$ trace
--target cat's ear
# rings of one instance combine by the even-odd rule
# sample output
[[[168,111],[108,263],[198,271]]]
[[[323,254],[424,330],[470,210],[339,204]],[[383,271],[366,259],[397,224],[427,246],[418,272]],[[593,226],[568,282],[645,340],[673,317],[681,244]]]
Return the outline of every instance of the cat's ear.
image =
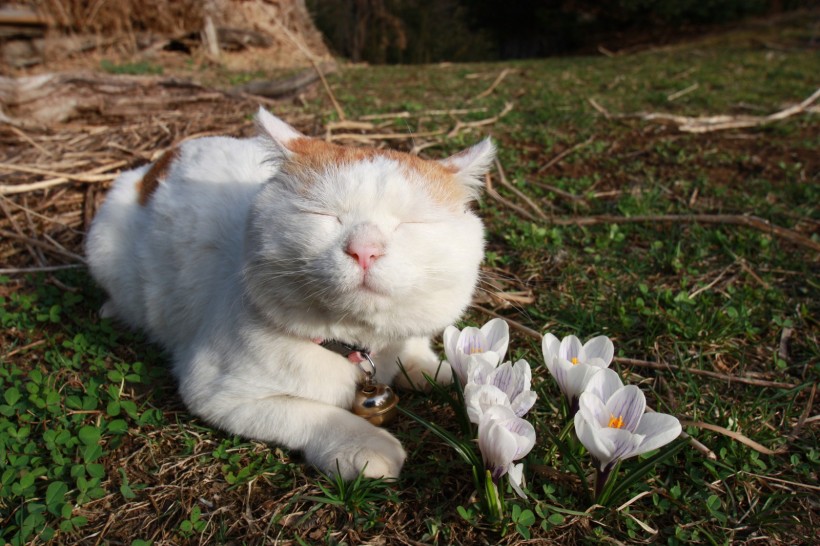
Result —
[[[477,144],[460,152],[440,161],[446,167],[455,171],[456,175],[460,178],[472,184],[483,183],[482,178],[489,170],[492,163],[496,155],[496,148],[492,140],[488,137]]]
[[[290,141],[300,138],[306,138],[303,134],[298,131],[288,124],[272,114],[263,107],[260,106],[255,119],[257,125],[260,129],[262,133],[268,136],[276,143],[285,148]]]

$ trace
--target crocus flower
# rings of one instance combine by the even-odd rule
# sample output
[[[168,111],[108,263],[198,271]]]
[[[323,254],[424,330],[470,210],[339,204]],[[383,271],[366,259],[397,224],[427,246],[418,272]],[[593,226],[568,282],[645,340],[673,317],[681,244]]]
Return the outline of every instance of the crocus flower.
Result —
[[[536,393],[531,390],[531,370],[529,364],[523,359],[513,364],[509,361],[497,367],[485,362],[472,362],[467,383],[464,389],[464,399],[471,422],[478,424],[485,410],[494,405],[503,405],[511,408],[517,417],[523,417],[535,403]]]
[[[485,363],[495,366],[502,362],[507,350],[509,339],[509,326],[503,319],[497,318],[491,320],[479,329],[474,327],[467,327],[460,331],[452,325],[447,327],[443,334],[443,341],[446,357],[453,371],[463,386],[467,383],[469,370],[471,363]]]
[[[679,436],[682,429],[680,423],[674,416],[658,413],[645,413],[646,403],[644,395],[636,385],[624,386],[617,374],[613,370],[603,369],[590,379],[586,389],[579,397],[579,409],[574,418],[575,430],[579,440],[588,450],[598,466],[601,473],[607,473],[617,461],[642,454],[667,444]]]
[[[571,406],[570,416],[577,411],[578,398],[591,378],[599,371],[608,367],[614,355],[614,346],[611,340],[605,336],[599,336],[591,339],[582,345],[579,339],[573,335],[565,337],[560,341],[552,333],[546,333],[542,340],[542,349],[546,366],[558,384],[560,390],[565,395]]]
[[[478,429],[478,443],[486,469],[490,471],[495,483],[510,470],[514,462],[529,453],[535,442],[535,431],[533,426],[525,420],[516,416],[510,408],[503,406],[492,406],[486,410],[482,416]]]

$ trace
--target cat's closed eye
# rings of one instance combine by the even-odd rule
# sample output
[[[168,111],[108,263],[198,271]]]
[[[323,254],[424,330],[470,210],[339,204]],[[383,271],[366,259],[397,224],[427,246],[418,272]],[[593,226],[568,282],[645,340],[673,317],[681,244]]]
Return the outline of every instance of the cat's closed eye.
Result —
[[[332,212],[317,210],[305,209],[301,209],[299,212],[303,214],[327,218],[336,220],[337,222],[341,223],[340,217],[336,214]]]

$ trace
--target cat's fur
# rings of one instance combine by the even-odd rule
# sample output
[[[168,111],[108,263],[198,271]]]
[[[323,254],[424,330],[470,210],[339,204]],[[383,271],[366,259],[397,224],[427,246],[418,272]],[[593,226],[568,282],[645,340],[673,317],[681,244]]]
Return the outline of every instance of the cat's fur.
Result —
[[[171,352],[180,393],[189,410],[209,423],[236,434],[301,450],[321,470],[351,478],[364,468],[367,476],[397,476],[406,456],[401,444],[388,432],[349,412],[362,371],[349,360],[316,344],[317,339],[334,339],[370,348],[377,364],[377,379],[388,384],[397,374],[399,357],[414,382],[422,384],[422,373],[434,375],[440,363],[429,347],[429,338],[457,319],[470,301],[483,253],[483,224],[469,208],[495,152],[489,139],[443,161],[428,161],[393,151],[341,147],[308,138],[261,108],[257,117],[261,136],[249,139],[210,137],[187,141],[153,164],[123,173],[114,183],[89,232],[86,248],[92,274],[111,297],[102,311],[148,333]]]

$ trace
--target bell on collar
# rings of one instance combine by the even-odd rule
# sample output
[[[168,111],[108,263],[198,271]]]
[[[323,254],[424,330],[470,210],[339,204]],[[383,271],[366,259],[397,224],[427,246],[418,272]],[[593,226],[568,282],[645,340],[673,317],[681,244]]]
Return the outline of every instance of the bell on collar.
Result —
[[[386,425],[394,419],[397,413],[397,406],[399,398],[388,385],[377,383],[367,382],[356,391],[352,409],[353,413],[364,418],[374,425],[379,426]]]

